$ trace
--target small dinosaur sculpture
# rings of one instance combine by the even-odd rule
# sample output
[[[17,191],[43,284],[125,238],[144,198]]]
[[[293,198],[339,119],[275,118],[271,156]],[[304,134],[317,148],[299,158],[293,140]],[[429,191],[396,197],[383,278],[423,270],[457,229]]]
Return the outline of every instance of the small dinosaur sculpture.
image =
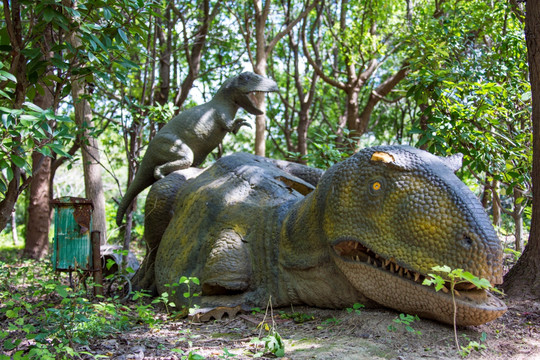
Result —
[[[146,208],[155,208],[156,212],[148,212],[145,234],[159,234],[152,239],[153,261],[146,261],[134,279],[145,279],[138,283],[159,293],[169,290],[166,285],[176,283],[181,276],[199,277],[200,286],[192,285],[191,290],[203,294],[191,300],[204,307],[247,305],[263,307],[271,297],[274,306],[302,304],[327,308],[346,308],[358,302],[370,307],[378,305],[452,324],[454,304],[451,295],[421,284],[435,265],[443,265],[463,269],[496,285],[502,281],[502,247],[488,217],[476,197],[453,173],[462,165],[460,156],[441,158],[424,151],[407,146],[379,146],[363,150],[323,172],[303,166],[240,153],[222,158],[204,171],[180,176],[179,181],[166,177],[151,188]],[[475,289],[471,284],[462,284],[456,289],[457,325],[476,325],[491,321],[506,312],[505,304],[487,291]],[[178,306],[186,304],[180,288],[171,298]],[[174,193],[175,200],[164,201]],[[164,221],[156,223],[154,215]]]
[[[243,118],[234,119],[239,108],[244,108],[248,113],[261,116],[264,112],[257,107],[255,98],[251,95],[256,92],[274,92],[278,90],[276,83],[272,80],[250,72],[245,72],[237,76],[227,79],[210,101],[182,112],[167,123],[155,136],[150,142],[136,175],[121,201],[117,213],[116,222],[120,227],[126,210],[133,200],[139,193],[159,179],[174,171],[200,165],[211,151],[215,149],[222,141],[226,134],[230,132],[236,134],[242,125],[249,125]]]

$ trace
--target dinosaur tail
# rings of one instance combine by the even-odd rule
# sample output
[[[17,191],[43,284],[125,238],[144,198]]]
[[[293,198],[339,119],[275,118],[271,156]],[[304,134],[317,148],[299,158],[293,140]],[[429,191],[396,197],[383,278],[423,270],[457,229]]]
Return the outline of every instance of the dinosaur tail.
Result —
[[[141,164],[141,166],[138,171],[134,179],[128,188],[126,192],[119,205],[116,216],[116,223],[119,227],[121,225],[125,212],[137,195],[149,186],[151,186],[156,180],[153,175],[153,168],[148,169]]]

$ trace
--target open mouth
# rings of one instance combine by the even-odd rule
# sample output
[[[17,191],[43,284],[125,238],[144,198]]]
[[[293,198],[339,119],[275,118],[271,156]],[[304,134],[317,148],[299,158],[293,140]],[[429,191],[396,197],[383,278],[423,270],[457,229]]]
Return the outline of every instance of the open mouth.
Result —
[[[386,271],[405,279],[421,284],[429,276],[406,268],[397,264],[394,258],[386,259],[377,254],[357,241],[353,240],[344,240],[333,245],[333,248],[336,254],[342,259],[349,262],[363,263],[376,268],[382,271]],[[456,284],[454,289],[457,296],[460,296],[459,291],[466,291],[476,289],[475,285],[469,282],[462,282]],[[449,293],[450,283],[446,282],[442,289],[442,292]],[[434,288],[434,284],[430,286]]]
[[[250,101],[254,107],[260,110],[259,103],[259,101],[257,97],[260,94],[265,94],[270,92],[274,92],[273,90],[269,90],[267,91],[252,91],[247,93],[247,96]]]
[[[253,106],[259,109],[258,98],[257,100],[257,95],[265,92],[257,91],[253,91],[255,92],[251,92],[247,93],[247,95],[249,99]]]

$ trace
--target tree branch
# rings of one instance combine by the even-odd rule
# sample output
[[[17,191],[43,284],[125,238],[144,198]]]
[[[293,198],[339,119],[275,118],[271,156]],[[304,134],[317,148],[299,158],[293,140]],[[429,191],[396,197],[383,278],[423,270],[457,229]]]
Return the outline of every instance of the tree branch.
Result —
[[[270,42],[267,46],[266,52],[268,56],[278,42],[286,35],[290,32],[299,21],[306,17],[309,13],[317,4],[319,0],[315,0],[311,5],[307,6],[305,10],[301,13],[290,23],[289,23],[287,27],[276,35]],[[267,3],[269,2],[271,1],[267,1]]]
[[[324,72],[318,65],[314,59],[312,58],[310,53],[307,47],[307,39],[305,33],[306,20],[304,21],[302,29],[302,39],[304,55],[305,55],[308,62],[313,68],[316,73],[320,76],[323,81],[334,87],[338,88],[345,91],[347,87],[345,83],[339,81],[329,77]]]

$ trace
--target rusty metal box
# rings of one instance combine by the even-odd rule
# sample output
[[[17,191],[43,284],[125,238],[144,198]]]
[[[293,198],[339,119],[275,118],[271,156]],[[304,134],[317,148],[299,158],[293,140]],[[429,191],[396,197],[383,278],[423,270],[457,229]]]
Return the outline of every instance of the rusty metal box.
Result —
[[[93,268],[92,263],[92,243],[91,234],[93,205],[91,200],[83,198],[71,197],[61,197],[51,201],[54,211],[54,220],[55,230],[52,260],[54,270],[63,271],[70,271],[79,269],[84,270],[90,270]]]

